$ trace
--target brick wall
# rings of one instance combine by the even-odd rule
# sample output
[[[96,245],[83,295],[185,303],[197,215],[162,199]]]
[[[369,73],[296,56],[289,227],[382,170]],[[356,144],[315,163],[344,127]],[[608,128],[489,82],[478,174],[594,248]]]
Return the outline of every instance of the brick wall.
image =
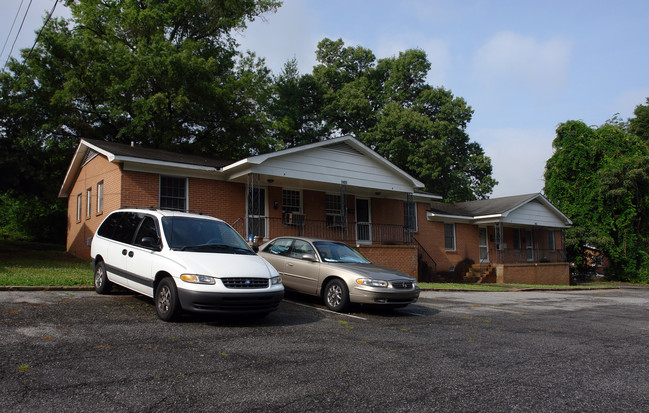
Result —
[[[530,264],[512,264],[496,265],[496,283],[502,283],[528,284],[549,285],[569,285],[570,280],[568,263],[534,263]]]
[[[101,222],[108,213],[120,207],[122,188],[121,171],[118,165],[110,163],[104,156],[96,156],[82,168],[71,190],[68,200],[67,235],[66,244],[66,250],[78,257],[90,260],[90,248],[87,244]],[[103,180],[103,211],[97,211],[97,186]],[[80,193],[82,198],[82,219],[77,221],[77,198]],[[91,188],[91,215],[87,214],[87,189]]]
[[[417,256],[418,252],[416,246],[410,245],[356,245],[355,248],[363,255],[370,260],[373,264],[381,265],[398,270],[416,278],[418,274],[418,260]]]

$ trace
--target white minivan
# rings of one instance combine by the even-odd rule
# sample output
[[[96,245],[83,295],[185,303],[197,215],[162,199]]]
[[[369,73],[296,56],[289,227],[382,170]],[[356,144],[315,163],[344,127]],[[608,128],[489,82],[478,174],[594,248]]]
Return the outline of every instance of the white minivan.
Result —
[[[279,273],[253,250],[235,230],[222,220],[204,215],[153,209],[134,209],[129,208],[115,211],[108,215],[99,227],[92,240],[91,253],[94,270],[94,285],[97,293],[104,294],[115,284],[153,298],[158,317],[166,321],[174,320],[183,310],[191,312],[225,314],[266,314],[277,309],[284,295],[284,290]]]

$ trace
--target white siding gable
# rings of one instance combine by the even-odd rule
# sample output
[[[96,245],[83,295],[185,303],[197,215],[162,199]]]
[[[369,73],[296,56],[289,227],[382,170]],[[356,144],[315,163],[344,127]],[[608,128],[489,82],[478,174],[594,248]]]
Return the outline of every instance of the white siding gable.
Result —
[[[514,210],[502,218],[501,222],[508,223],[526,225],[535,225],[539,227],[564,228],[567,227],[566,223],[550,208],[535,199]]]
[[[296,179],[338,184],[342,181],[347,181],[347,185],[374,189],[413,192],[412,182],[397,174],[394,170],[364,154],[344,142],[318,147],[305,151],[290,153],[267,159],[262,163],[254,167],[254,172],[274,176],[284,176]]]

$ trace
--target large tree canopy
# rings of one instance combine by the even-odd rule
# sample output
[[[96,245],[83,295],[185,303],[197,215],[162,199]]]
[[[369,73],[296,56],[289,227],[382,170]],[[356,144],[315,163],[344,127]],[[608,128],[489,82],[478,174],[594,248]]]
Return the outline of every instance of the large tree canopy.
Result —
[[[346,47],[342,40],[324,39],[319,43],[316,54],[319,63],[310,74],[300,77],[295,74],[294,63],[287,65],[276,86],[278,97],[275,106],[277,113],[295,115],[281,124],[293,128],[283,134],[303,136],[307,141],[316,139],[318,135],[301,133],[307,128],[329,136],[351,134],[402,169],[424,182],[427,190],[443,196],[447,201],[461,201],[487,197],[497,182],[493,179],[491,162],[478,143],[470,141],[466,129],[474,110],[461,98],[454,97],[447,89],[432,87],[426,83],[426,76],[431,66],[423,50],[408,50],[395,57],[377,60],[373,52],[362,47]],[[302,94],[294,99],[284,97],[288,78],[297,89],[300,82],[309,86],[299,88]],[[312,116],[305,116],[305,110],[313,110]]]
[[[545,193],[551,201],[573,220],[574,227],[566,231],[566,241],[573,258],[579,258],[585,245],[597,247],[611,260],[611,275],[619,279],[635,281],[649,281],[649,148],[643,139],[628,133],[617,125],[606,124],[597,128],[592,128],[579,121],[569,121],[559,126],[553,145],[555,152],[546,164],[545,181]]]
[[[23,51],[23,62],[11,60],[7,71],[0,74],[0,172],[6,178],[0,181],[0,228],[20,214],[7,215],[7,211],[40,210],[59,215],[50,222],[63,221],[58,237],[64,236],[64,205],[56,200],[57,191],[79,138],[91,138],[128,143],[132,141],[146,146],[235,158],[241,157],[273,147],[264,110],[272,83],[269,70],[255,56],[238,54],[232,34],[261,14],[274,11],[280,3],[274,0],[68,0],[66,4],[72,12],[72,20],[51,20],[44,29],[33,52]],[[22,231],[38,238],[53,238],[40,233],[40,223]]]

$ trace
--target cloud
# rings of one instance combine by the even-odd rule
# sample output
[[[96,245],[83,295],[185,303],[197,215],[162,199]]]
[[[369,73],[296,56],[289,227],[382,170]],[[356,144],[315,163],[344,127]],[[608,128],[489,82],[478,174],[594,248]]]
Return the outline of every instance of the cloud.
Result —
[[[493,176],[499,183],[493,191],[492,197],[496,197],[539,192],[543,189],[545,165],[547,161],[552,155],[552,142],[555,136],[554,130],[548,129],[531,129],[504,128],[500,129],[482,129],[471,132],[472,140],[479,141],[485,152],[491,158],[493,169]]]
[[[493,36],[481,47],[476,51],[474,62],[474,69],[479,79],[497,87],[515,82],[519,87],[523,87],[541,95],[551,94],[563,88],[567,82],[571,63],[572,42],[558,36],[546,42],[539,42],[534,38],[507,31],[503,31]]]
[[[265,58],[267,66],[276,74],[280,72],[287,61],[296,57],[300,73],[311,73],[313,67],[316,63],[315,53],[317,44],[323,36],[314,32],[314,24],[317,20],[316,16],[311,15],[303,0],[293,0],[284,4],[275,14],[268,14],[250,23],[245,31],[236,35],[236,39],[241,45],[239,50],[243,51],[250,50],[255,52],[257,56]]]

